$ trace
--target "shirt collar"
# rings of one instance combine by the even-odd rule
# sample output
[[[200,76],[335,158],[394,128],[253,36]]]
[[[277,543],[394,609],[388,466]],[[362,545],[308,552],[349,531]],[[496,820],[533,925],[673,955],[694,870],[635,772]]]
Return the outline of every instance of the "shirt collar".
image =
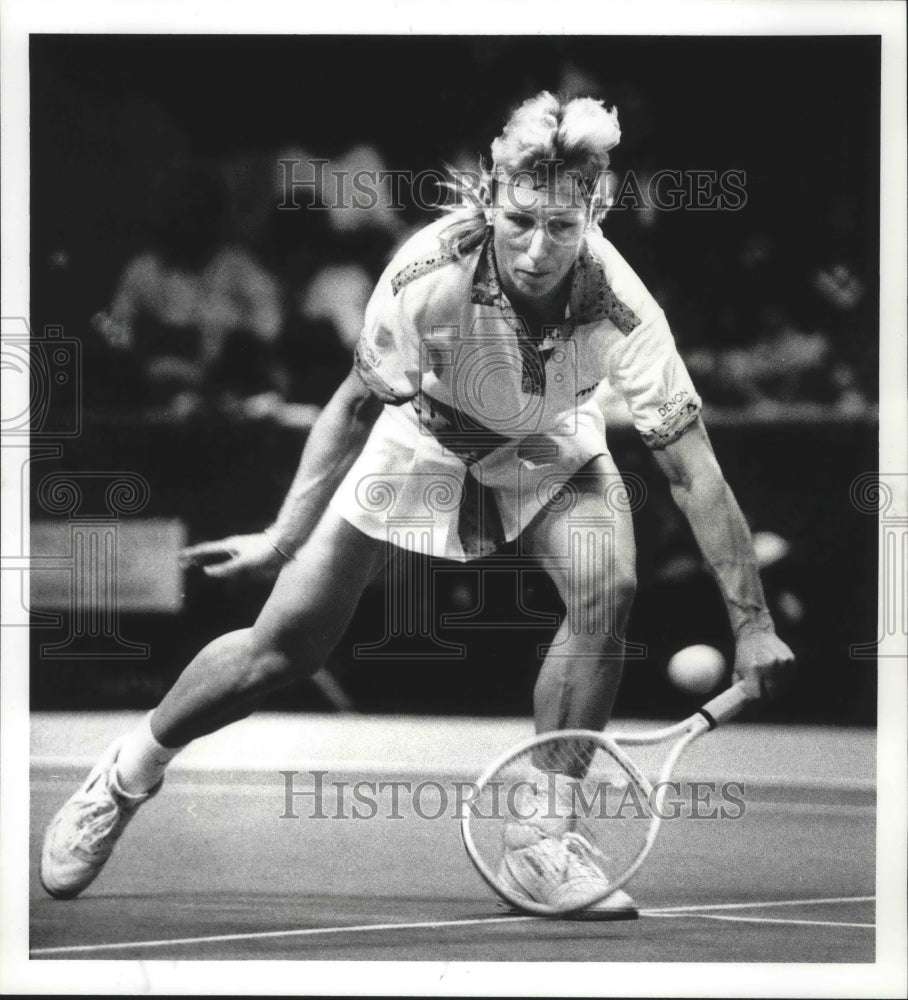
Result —
[[[491,231],[489,231],[480,249],[477,265],[474,274],[471,290],[471,303],[476,304],[501,306],[504,295],[502,291],[495,261]]]

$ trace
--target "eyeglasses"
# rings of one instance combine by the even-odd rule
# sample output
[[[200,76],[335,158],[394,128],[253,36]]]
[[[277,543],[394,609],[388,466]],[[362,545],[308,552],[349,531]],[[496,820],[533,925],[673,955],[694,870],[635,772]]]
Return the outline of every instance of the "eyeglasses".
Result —
[[[576,212],[563,212],[550,214],[540,217],[529,212],[510,209],[497,209],[495,213],[497,223],[506,239],[513,244],[529,243],[538,227],[542,226],[550,240],[560,246],[574,246],[580,244],[589,221],[586,213]]]

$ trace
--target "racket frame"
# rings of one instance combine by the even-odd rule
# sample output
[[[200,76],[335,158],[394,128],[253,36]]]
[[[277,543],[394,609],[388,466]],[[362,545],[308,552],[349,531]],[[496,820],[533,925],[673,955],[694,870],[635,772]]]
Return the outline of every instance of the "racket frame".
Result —
[[[636,873],[645,861],[655,843],[662,823],[664,798],[671,775],[682,755],[693,741],[739,713],[752,698],[740,682],[719,695],[685,720],[667,727],[639,732],[617,733],[610,736],[590,730],[572,729],[534,735],[513,746],[487,766],[476,781],[477,797],[502,768],[531,749],[556,739],[580,739],[592,742],[620,763],[650,803],[652,814],[643,845],[631,864],[620,875],[610,878],[607,889],[584,903],[580,908],[559,908],[511,894],[502,886],[476,846],[470,823],[472,812],[468,807],[461,818],[461,836],[468,855],[482,878],[496,894],[518,909],[541,916],[562,916],[589,908],[623,887]],[[675,740],[660,768],[653,799],[653,786],[622,746],[651,746]]]

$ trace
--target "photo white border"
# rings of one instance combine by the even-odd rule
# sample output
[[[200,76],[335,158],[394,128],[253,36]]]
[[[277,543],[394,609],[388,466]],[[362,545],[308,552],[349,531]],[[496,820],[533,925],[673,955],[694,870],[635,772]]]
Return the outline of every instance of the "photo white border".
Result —
[[[513,34],[518,34],[701,35],[882,35],[881,344],[881,471],[906,472],[906,189],[905,6],[901,3],[759,0],[588,2],[581,0],[468,0],[456,3],[427,0],[348,2],[328,10],[286,0],[198,0],[181,4],[175,0],[91,0],[78,6],[64,0],[5,0],[0,7],[0,65],[2,69],[2,316],[28,316],[28,36],[29,32],[235,34]],[[881,660],[879,691],[877,924],[877,961],[874,965],[647,963],[620,964],[490,963],[184,962],[28,961],[28,757],[28,642],[25,628],[1,629],[3,671],[0,675],[0,901],[0,988],[4,992],[118,993],[341,994],[455,995],[460,994],[872,997],[903,995],[906,971],[906,753],[908,689],[904,636],[890,637],[884,650],[896,658]],[[3,611],[9,606],[18,573],[3,573]],[[21,484],[9,480],[4,469],[3,502],[16,501]],[[14,394],[22,389],[4,374],[4,390]],[[3,522],[4,551],[15,527]]]

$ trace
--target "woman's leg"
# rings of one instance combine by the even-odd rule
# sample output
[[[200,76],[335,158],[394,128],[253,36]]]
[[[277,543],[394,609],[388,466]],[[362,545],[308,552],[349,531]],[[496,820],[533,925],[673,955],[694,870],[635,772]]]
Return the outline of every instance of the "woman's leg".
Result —
[[[150,718],[154,738],[165,747],[177,747],[251,713],[268,693],[320,669],[350,622],[363,591],[386,556],[387,544],[364,535],[329,508],[305,546],[281,573],[270,596],[253,627],[227,634],[207,645],[186,668]]]
[[[534,693],[535,720],[538,733],[567,728],[602,729],[608,721],[621,678],[624,655],[624,634],[635,591],[635,549],[631,513],[610,499],[621,493],[620,474],[610,456],[603,455],[590,462],[571,479],[563,496],[565,503],[555,502],[539,514],[524,533],[524,550],[540,559],[554,581],[567,611],[542,665]]]

